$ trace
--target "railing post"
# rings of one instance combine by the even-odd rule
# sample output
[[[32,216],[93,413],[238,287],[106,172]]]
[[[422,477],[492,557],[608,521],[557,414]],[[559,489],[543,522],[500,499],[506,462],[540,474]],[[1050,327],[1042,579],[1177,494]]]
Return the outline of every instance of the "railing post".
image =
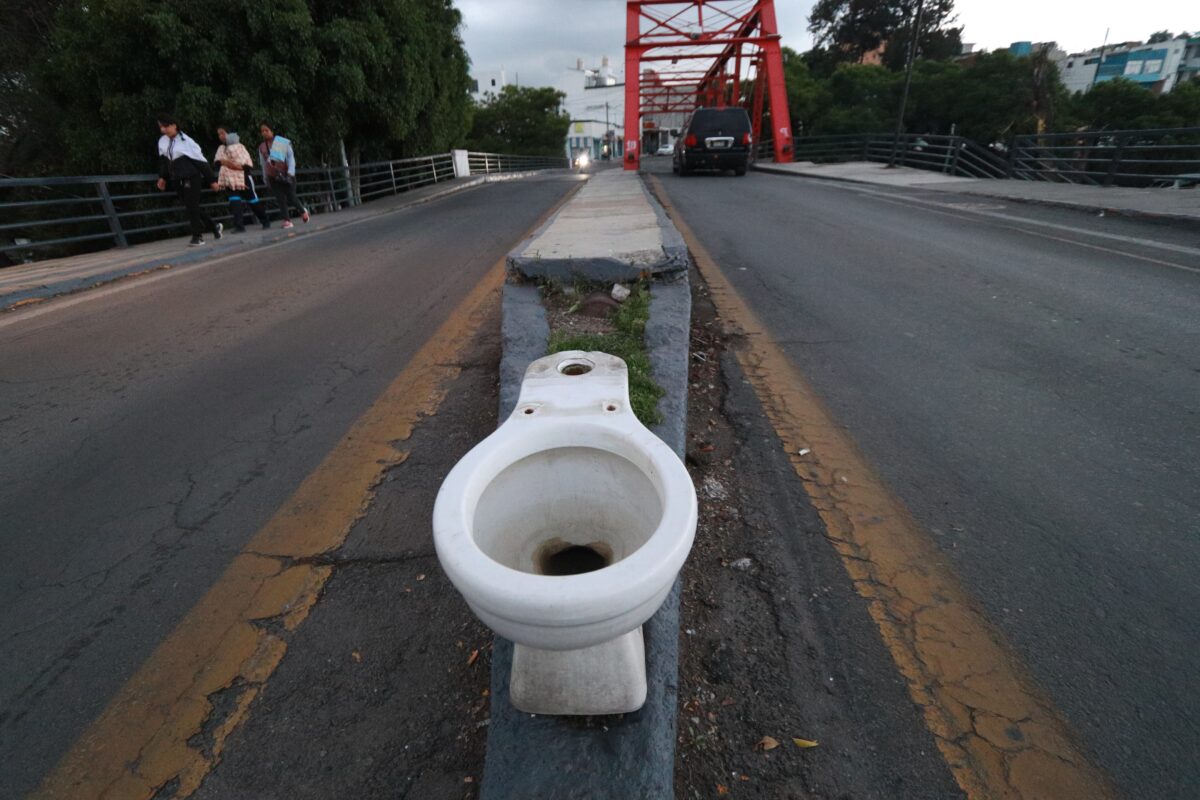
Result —
[[[1117,137],[1116,148],[1110,163],[1109,169],[1104,182],[1104,186],[1111,187],[1115,180],[1116,174],[1120,166],[1124,148],[1126,143],[1125,137]]]
[[[333,174],[331,169],[325,167],[326,176],[330,192],[330,212],[335,212],[340,210],[340,204],[338,200],[337,191],[333,179]]]
[[[1020,138],[1015,136],[1011,141],[1008,153],[1007,160],[1006,177],[1012,180],[1015,176],[1015,165]]]
[[[393,186],[393,195],[398,194],[397,186],[394,168],[394,161],[389,161],[388,163],[392,186]]]
[[[962,149],[965,145],[963,140],[956,138],[953,143],[954,151],[949,175],[957,175],[959,170],[959,162]]]
[[[114,204],[107,186],[107,182],[102,180],[97,185],[97,189],[111,231],[118,247],[124,248],[128,247],[128,242],[121,226],[119,217],[117,216]]]
[[[434,156],[429,156],[429,163],[433,178],[433,182],[435,185],[439,181],[439,177],[437,167]]]

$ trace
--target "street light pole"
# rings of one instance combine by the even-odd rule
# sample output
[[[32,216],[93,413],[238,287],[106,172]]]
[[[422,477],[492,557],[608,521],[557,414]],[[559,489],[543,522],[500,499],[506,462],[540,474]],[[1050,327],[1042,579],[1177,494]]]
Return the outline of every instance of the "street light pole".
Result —
[[[907,103],[910,90],[911,81],[922,17],[924,0],[918,0],[913,29],[907,56],[906,73],[891,155],[888,167],[894,169],[901,135],[903,135]]]

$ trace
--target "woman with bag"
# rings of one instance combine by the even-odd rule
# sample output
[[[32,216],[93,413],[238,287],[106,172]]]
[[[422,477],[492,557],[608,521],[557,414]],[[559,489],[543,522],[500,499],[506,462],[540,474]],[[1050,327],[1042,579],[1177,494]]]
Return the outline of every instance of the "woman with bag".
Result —
[[[159,114],[157,119],[161,135],[158,143],[159,165],[159,178],[156,185],[161,192],[172,186],[187,209],[192,237],[189,246],[199,246],[204,244],[203,233],[207,229],[212,231],[216,240],[222,237],[222,224],[213,221],[201,207],[201,191],[206,186],[216,191],[218,187],[217,180],[198,143],[180,131],[176,120],[170,114]]]
[[[291,209],[293,205],[299,210],[302,221],[308,223],[310,216],[308,211],[303,205],[296,194],[295,163],[295,155],[290,141],[284,137],[276,136],[270,124],[263,121],[260,125],[260,133],[263,140],[258,149],[262,163],[264,180],[274,193],[284,219],[283,228],[292,228]]]
[[[216,129],[220,143],[213,162],[219,166],[218,185],[229,194],[228,200],[235,231],[239,233],[245,232],[243,221],[247,204],[264,229],[269,229],[270,225],[266,210],[260,203],[256,192],[253,174],[253,160],[246,148],[240,142],[238,134],[226,126],[221,126]]]

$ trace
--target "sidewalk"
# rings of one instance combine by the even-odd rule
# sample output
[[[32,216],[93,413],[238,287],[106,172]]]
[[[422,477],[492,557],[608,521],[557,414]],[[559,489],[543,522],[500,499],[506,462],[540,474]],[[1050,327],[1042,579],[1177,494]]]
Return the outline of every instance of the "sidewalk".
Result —
[[[905,167],[887,168],[883,163],[857,162],[818,165],[811,162],[781,164],[755,163],[754,168],[762,172],[852,182],[973,194],[1024,203],[1040,204],[1154,219],[1193,222],[1200,222],[1200,190],[1144,189],[1090,186],[1037,181],[963,178]]]
[[[363,219],[392,212],[497,180],[524,177],[534,173],[512,173],[499,175],[456,178],[371,202],[364,205],[330,214],[313,215],[307,225],[297,220],[294,229],[284,230],[278,220],[266,231],[253,224],[244,234],[234,234],[228,226],[225,235],[219,242],[207,234],[205,246],[188,248],[188,235],[146,243],[0,269],[0,312],[22,305],[91,288],[134,275],[205,261],[252,250],[292,238],[332,229]]]

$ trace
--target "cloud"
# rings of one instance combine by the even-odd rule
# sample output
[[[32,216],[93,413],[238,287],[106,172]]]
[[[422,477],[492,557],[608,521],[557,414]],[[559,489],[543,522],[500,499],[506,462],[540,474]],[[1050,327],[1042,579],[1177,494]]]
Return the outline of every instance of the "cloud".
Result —
[[[618,73],[623,72],[625,32],[625,3],[621,0],[457,0],[465,21],[463,35],[475,73],[493,73],[505,68],[511,81],[518,76],[522,85],[561,85],[580,57],[588,67],[598,65],[601,57],[608,55]],[[776,6],[784,44],[806,50],[810,40],[805,30],[808,4],[794,0],[777,0]]]

